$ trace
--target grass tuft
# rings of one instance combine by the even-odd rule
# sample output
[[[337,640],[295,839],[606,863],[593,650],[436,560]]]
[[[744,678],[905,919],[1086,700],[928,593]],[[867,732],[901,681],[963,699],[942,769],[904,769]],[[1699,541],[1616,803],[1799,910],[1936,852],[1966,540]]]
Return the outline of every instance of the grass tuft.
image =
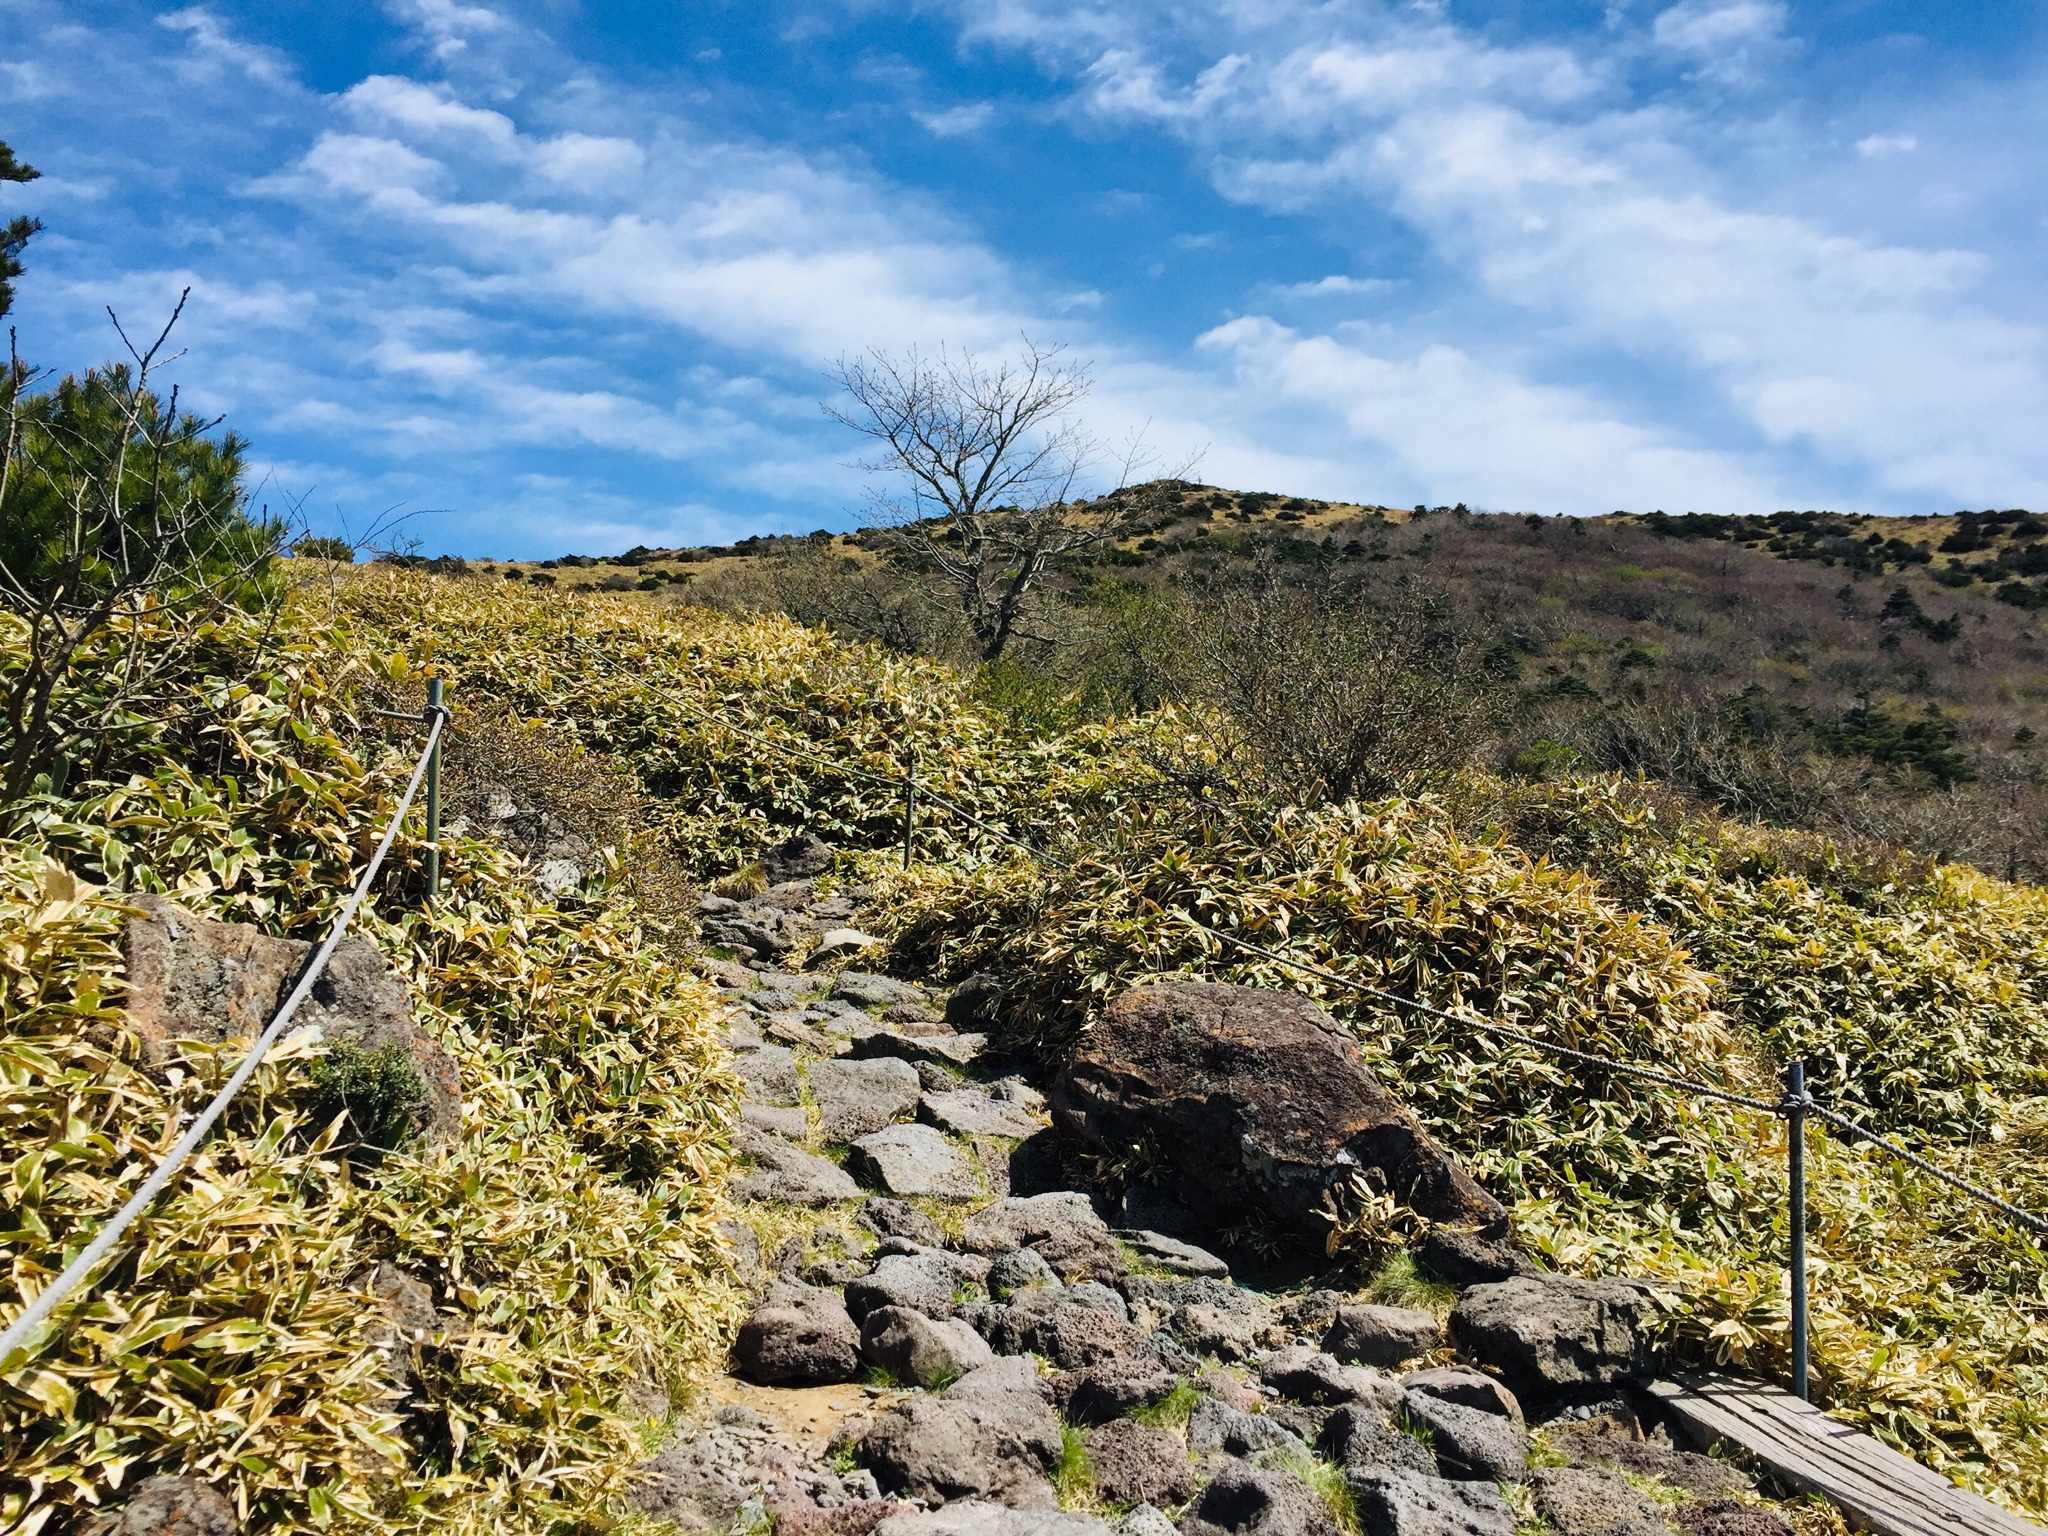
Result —
[[[1069,1509],[1088,1504],[1094,1493],[1094,1471],[1082,1432],[1073,1425],[1061,1422],[1061,1450],[1051,1478],[1061,1508]]]
[[[1128,1416],[1136,1422],[1150,1427],[1177,1432],[1184,1429],[1202,1396],[1189,1381],[1180,1380],[1169,1394],[1156,1403],[1132,1411]]]
[[[1456,1289],[1425,1275],[1407,1249],[1396,1249],[1386,1257],[1374,1277],[1370,1292],[1376,1302],[1430,1313],[1440,1321],[1448,1317],[1459,1301]]]

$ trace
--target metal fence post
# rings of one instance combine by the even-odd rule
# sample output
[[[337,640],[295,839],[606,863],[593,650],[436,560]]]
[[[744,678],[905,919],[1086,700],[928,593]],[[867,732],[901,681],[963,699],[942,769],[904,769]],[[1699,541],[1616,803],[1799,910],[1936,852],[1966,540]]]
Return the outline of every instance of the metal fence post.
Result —
[[[1790,1230],[1791,1341],[1793,1390],[1802,1401],[1809,1397],[1809,1360],[1806,1205],[1804,1150],[1806,1110],[1811,1101],[1806,1092],[1803,1063],[1793,1062],[1787,1070],[1784,1110],[1788,1131]]]
[[[906,872],[912,868],[917,786],[915,775],[917,764],[916,753],[911,753],[906,776],[903,867]]]
[[[440,741],[437,737],[429,757],[426,790],[427,794],[426,815],[427,819],[425,865],[427,898],[431,901],[438,897],[440,880]],[[424,717],[431,728],[437,716],[446,717],[443,703],[444,681],[435,676],[427,682],[427,701]]]

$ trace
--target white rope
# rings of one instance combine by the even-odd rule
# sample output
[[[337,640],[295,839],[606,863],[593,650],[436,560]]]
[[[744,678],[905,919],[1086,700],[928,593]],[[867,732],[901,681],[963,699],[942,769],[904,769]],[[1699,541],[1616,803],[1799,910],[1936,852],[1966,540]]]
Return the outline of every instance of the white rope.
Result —
[[[0,1374],[12,1374],[28,1362],[13,1356],[67,1296],[76,1290],[186,1162],[267,1055],[317,981],[368,892],[414,799],[447,718],[445,710],[434,714],[427,741],[401,801],[367,868],[340,910],[330,932],[275,1017],[232,1076],[138,1190],[52,1283],[44,1288],[0,1336]]]

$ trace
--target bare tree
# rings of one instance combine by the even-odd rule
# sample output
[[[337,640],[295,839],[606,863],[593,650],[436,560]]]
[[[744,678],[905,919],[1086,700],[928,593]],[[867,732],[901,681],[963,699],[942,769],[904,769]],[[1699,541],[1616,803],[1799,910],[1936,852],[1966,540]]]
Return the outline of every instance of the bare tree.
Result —
[[[152,374],[170,360],[163,351],[185,302],[182,296],[168,324],[145,350],[120,333],[132,359],[31,394],[42,376],[12,353],[0,386],[0,623],[0,675],[5,731],[0,750],[0,805],[19,802],[47,770],[53,791],[61,790],[69,751],[86,744],[100,750],[127,725],[155,719],[183,693],[180,657],[208,643],[206,619],[273,602],[277,585],[267,579],[284,533],[280,523],[247,515],[239,438],[208,436],[217,423],[180,412],[175,390],[165,399],[152,388]]]
[[[831,376],[854,404],[823,407],[830,417],[878,442],[882,451],[860,468],[894,477],[905,489],[873,490],[869,498],[876,523],[895,529],[908,562],[948,587],[983,661],[995,661],[1018,636],[1044,639],[1025,630],[1040,584],[1060,558],[1119,535],[1135,508],[1121,499],[1094,504],[1076,500],[1083,478],[1111,457],[1076,414],[1093,382],[1084,364],[1061,361],[1062,347],[1038,345],[1026,337],[1020,357],[990,367],[969,354],[892,355],[877,349],[862,358],[842,359]],[[1136,439],[1116,461],[1118,490],[1145,461]]]

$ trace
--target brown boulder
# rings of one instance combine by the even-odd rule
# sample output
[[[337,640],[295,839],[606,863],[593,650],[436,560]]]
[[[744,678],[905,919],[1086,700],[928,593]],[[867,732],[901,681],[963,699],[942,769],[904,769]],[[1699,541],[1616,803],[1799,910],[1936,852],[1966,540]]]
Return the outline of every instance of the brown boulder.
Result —
[[[251,925],[222,923],[199,917],[160,896],[140,895],[131,901],[144,915],[130,919],[127,930],[127,1020],[151,1063],[168,1059],[172,1040],[191,1039],[214,1043],[259,1037],[293,988],[315,944],[272,936]],[[410,1021],[404,983],[369,939],[350,934],[337,945],[327,967],[296,1014],[292,1028],[317,1024],[326,1043],[346,1042],[367,1051],[397,1045],[414,1064],[426,1091],[421,1132],[429,1144],[452,1139],[460,1127],[460,1088],[454,1060],[440,1043]]]
[[[1171,982],[1131,989],[1113,1002],[1052,1086],[1052,1112],[1062,1132],[1114,1157],[1146,1145],[1165,1163],[1181,1201],[1211,1230],[1258,1221],[1276,1223],[1320,1250],[1327,1232],[1326,1195],[1345,1191],[1359,1174],[1431,1221],[1504,1229],[1506,1213],[1375,1079],[1351,1040],[1328,1014],[1297,994],[1207,983]]]

